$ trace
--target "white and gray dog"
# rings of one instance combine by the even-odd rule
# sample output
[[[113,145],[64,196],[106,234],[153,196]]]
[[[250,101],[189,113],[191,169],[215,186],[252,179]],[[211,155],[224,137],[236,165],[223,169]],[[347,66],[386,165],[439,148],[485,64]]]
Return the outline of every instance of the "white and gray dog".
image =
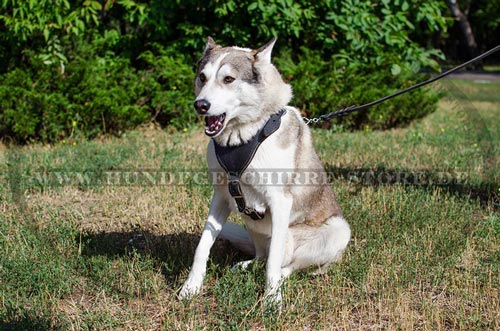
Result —
[[[180,298],[188,298],[200,292],[211,247],[218,236],[229,241],[243,251],[253,255],[259,260],[266,260],[266,301],[276,303],[281,303],[281,284],[294,270],[313,269],[323,273],[328,265],[339,260],[350,239],[350,229],[340,210],[322,165],[313,147],[310,132],[297,109],[287,105],[292,97],[291,87],[283,81],[281,76],[271,61],[271,54],[276,38],[256,50],[237,47],[222,47],[209,37],[202,57],[199,62],[195,83],[195,110],[205,118],[205,133],[211,138],[208,145],[207,160],[213,178],[221,178],[215,174],[224,174],[223,181],[214,182],[214,192],[205,226],[195,253],[194,260],[190,273],[179,294]],[[245,174],[265,174],[268,180],[277,174],[286,174],[286,180],[266,181],[244,180]],[[241,213],[246,228],[226,221],[232,211]],[[237,264],[245,268],[251,260]]]

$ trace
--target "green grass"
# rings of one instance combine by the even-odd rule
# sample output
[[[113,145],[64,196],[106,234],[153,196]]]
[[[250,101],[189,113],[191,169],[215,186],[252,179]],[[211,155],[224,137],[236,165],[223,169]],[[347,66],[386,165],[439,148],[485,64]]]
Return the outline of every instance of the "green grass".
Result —
[[[114,138],[92,141],[70,141],[52,146],[33,145],[20,148],[10,148],[0,145],[0,313],[0,330],[205,330],[319,330],[326,329],[345,330],[368,329],[399,330],[499,330],[500,292],[500,166],[500,85],[447,80],[440,85],[445,94],[438,111],[406,128],[384,131],[344,132],[339,126],[332,131],[314,130],[315,145],[326,167],[332,173],[332,185],[353,231],[353,237],[341,263],[334,266],[324,275],[294,274],[285,284],[284,308],[281,315],[266,314],[261,301],[265,283],[263,265],[256,265],[246,271],[231,271],[229,267],[245,257],[221,241],[213,247],[203,294],[189,302],[177,301],[176,294],[187,274],[207,212],[211,194],[210,185],[199,185],[198,178],[185,176],[183,185],[163,185],[158,176],[153,186],[150,179],[139,174],[141,170],[206,170],[204,157],[206,140],[199,128],[177,133],[167,133],[154,128],[143,128]],[[128,172],[130,177],[117,179],[112,174],[119,170]],[[406,175],[407,181],[402,183],[387,176]],[[443,175],[450,176],[450,184],[439,181]]]
[[[500,65],[498,64],[491,64],[487,65],[484,65],[484,70],[488,72],[499,72],[500,70]]]

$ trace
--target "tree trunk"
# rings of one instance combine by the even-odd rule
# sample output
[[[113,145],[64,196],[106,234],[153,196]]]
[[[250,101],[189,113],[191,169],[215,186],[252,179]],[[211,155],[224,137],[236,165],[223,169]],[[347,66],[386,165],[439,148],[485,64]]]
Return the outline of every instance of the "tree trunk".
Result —
[[[459,6],[457,0],[446,0],[448,6],[450,10],[453,17],[457,20],[462,36],[463,42],[466,47],[469,58],[476,57],[479,53],[477,44],[470,24],[466,15],[461,11]],[[483,67],[479,62],[476,66]]]

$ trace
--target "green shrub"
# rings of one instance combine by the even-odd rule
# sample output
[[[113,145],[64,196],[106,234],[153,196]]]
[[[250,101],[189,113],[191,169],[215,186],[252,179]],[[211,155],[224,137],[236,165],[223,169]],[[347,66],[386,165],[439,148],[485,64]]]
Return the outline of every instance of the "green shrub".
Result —
[[[196,121],[196,116],[191,107],[193,98],[192,85],[194,73],[190,58],[157,46],[153,50],[142,53],[139,58],[142,69],[135,69],[127,59],[109,55],[92,57],[88,56],[75,58],[69,63],[63,76],[54,68],[41,65],[31,72],[16,69],[1,76],[0,87],[0,135],[13,137],[18,142],[37,140],[49,142],[70,137],[76,132],[90,138],[103,134],[117,134],[148,121],[155,121],[164,126],[183,128]],[[318,51],[304,49],[293,58],[290,51],[283,51],[274,60],[286,80],[292,84],[294,91],[293,105],[297,106],[308,117],[313,117],[352,105],[358,105],[372,101],[425,78],[408,70],[403,70],[394,75],[389,64],[378,67],[368,65],[355,69],[340,65],[336,59],[325,60]],[[349,129],[384,129],[406,124],[435,110],[438,95],[429,89],[420,89],[364,111],[336,120]]]
[[[32,71],[16,69],[0,76],[0,136],[13,138],[17,142],[26,142],[32,140],[39,140],[50,142],[70,137],[77,132],[85,137],[91,138],[101,134],[118,134],[150,120],[155,120],[164,126],[171,125],[180,128],[190,123],[196,118],[191,108],[193,96],[192,88],[193,72],[192,67],[182,55],[173,56],[160,49],[155,55],[152,51],[147,51],[140,57],[144,62],[144,68],[140,70],[133,67],[128,59],[117,57],[110,53],[103,56],[93,56],[89,55],[76,57],[69,62],[63,75],[55,68],[41,64],[34,66]]]
[[[220,44],[258,47],[274,36],[280,36],[274,58],[296,91],[294,102],[309,118],[338,108],[373,100],[421,78],[415,74],[423,67],[438,68],[436,58],[443,58],[438,51],[426,49],[414,41],[446,29],[446,21],[442,14],[445,3],[435,0],[366,2],[355,0],[316,2],[308,0],[294,1],[273,0],[213,1],[188,0],[183,2],[151,0],[137,2],[133,0],[111,2],[104,6],[98,1],[77,2],[48,0],[38,5],[11,0],[0,3],[0,59],[5,64],[0,70],[0,135],[21,143],[33,140],[50,142],[75,136],[94,137],[103,134],[116,134],[148,121],[156,121],[162,125],[183,128],[195,121],[196,116],[192,110],[194,65],[201,54],[207,36],[212,35]],[[367,112],[339,120],[348,128],[387,128],[407,123],[435,109],[436,96],[426,90],[421,90],[374,108]]]
[[[110,56],[80,59],[69,63],[67,70],[68,76],[64,80],[64,89],[69,100],[69,110],[77,127],[88,135],[93,136],[102,133],[119,133],[123,130],[133,127],[144,122],[150,117],[147,104],[144,100],[147,96],[148,91],[140,74],[132,67],[127,59]]]
[[[16,69],[3,75],[0,79],[0,106],[2,111],[0,111],[0,135],[10,137],[17,141],[26,141],[30,139],[36,139],[49,140],[53,137],[58,137],[58,133],[65,126],[61,125],[65,120],[65,111],[68,101],[61,91],[51,85],[51,71],[54,71],[49,67],[41,67],[46,70],[32,72],[20,69]]]
[[[299,108],[308,117],[316,117],[349,106],[365,104],[395,92],[400,89],[425,79],[425,75],[412,73],[409,69],[396,74],[392,73],[389,65],[377,67],[368,66],[354,69],[337,65],[338,61],[334,58],[329,61],[323,59],[319,53],[304,49],[295,62],[288,51],[274,60],[285,78],[293,86],[294,96],[292,104]],[[427,88],[422,88],[410,93],[402,95],[361,112],[353,113],[346,117],[342,117],[336,120],[348,129],[385,129],[408,124],[412,120],[423,117],[436,109],[438,94]]]
[[[156,45],[153,51],[146,51],[138,57],[145,62],[148,69],[142,71],[142,75],[148,78],[149,88],[154,92],[151,96],[150,104],[153,112],[153,119],[160,123],[162,126],[171,125],[177,128],[183,128],[190,125],[195,122],[197,117],[192,107],[194,99],[193,85],[194,77],[194,67],[191,58],[178,53],[171,49],[170,51]]]
[[[75,130],[81,130],[89,138],[101,133],[114,133],[144,122],[148,117],[147,109],[136,103],[143,89],[138,75],[124,59],[93,58],[73,61],[68,66],[64,76],[51,67],[41,66],[32,72],[17,69],[2,76],[0,86],[0,104],[2,111],[0,117],[0,133],[13,137],[17,141],[24,142],[33,139],[40,139],[44,141],[52,141],[68,137]]]

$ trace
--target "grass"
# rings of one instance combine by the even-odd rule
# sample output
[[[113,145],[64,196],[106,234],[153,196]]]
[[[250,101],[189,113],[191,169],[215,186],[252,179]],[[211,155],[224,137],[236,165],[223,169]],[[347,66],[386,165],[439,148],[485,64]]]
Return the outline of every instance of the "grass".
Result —
[[[281,315],[265,314],[261,301],[265,283],[263,266],[257,265],[246,271],[231,271],[230,266],[245,257],[223,242],[217,242],[213,249],[203,294],[190,302],[177,301],[176,292],[186,277],[208,208],[212,188],[203,184],[205,139],[199,128],[180,133],[167,133],[154,128],[145,128],[126,133],[121,137],[88,142],[75,140],[53,146],[33,145],[14,149],[0,146],[0,330],[265,330],[416,330],[498,330],[500,326],[500,166],[500,85],[447,80],[440,86],[446,92],[438,111],[406,128],[383,131],[344,132],[339,126],[330,131],[314,130],[315,145],[326,167],[332,173],[332,184],[345,215],[352,227],[353,237],[342,262],[323,275],[294,274],[285,284],[285,307]],[[170,185],[161,175],[168,170],[192,170],[200,173],[181,176],[183,185]]]
[[[496,72],[500,71],[500,65],[498,64],[491,64],[487,65],[484,65],[484,70],[487,72]]]

